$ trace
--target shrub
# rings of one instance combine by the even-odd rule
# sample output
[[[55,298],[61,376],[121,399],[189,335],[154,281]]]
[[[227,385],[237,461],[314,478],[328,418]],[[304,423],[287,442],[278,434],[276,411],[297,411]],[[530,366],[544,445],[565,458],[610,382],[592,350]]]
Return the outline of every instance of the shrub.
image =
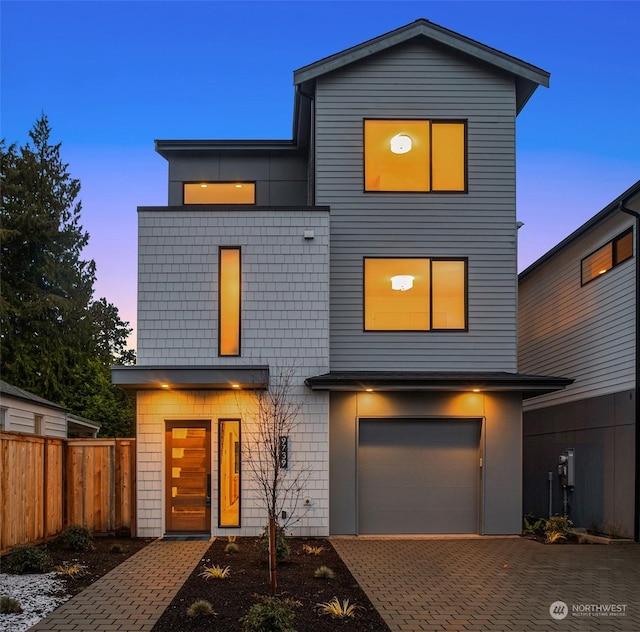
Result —
[[[61,537],[64,548],[75,551],[88,551],[94,548],[93,538],[89,530],[85,527],[78,525],[73,525],[64,530]]]
[[[290,549],[284,527],[276,526],[276,560],[285,560],[290,558]],[[269,552],[269,530],[267,525],[256,543],[259,549],[266,558],[268,558]]]
[[[567,516],[553,516],[545,521],[544,526],[545,541],[548,543],[554,543],[566,539],[570,534],[570,528],[573,523]]]
[[[123,546],[117,543],[116,543],[111,546],[110,551],[111,553],[116,554],[122,553],[124,550]]]
[[[190,617],[208,616],[209,615],[214,614],[212,606],[208,601],[204,600],[197,600],[188,607],[187,611],[187,615]]]
[[[523,535],[535,535],[542,530],[545,520],[541,518],[536,520],[532,514],[528,514],[524,516],[523,525]]]
[[[209,567],[203,565],[203,571],[198,575],[207,579],[215,578],[213,579],[227,579],[230,575],[230,566],[223,568],[217,565]]]
[[[235,554],[239,552],[239,545],[232,541],[227,544],[224,549],[225,553],[230,554]]]
[[[334,618],[344,619],[354,617],[356,610],[359,606],[355,604],[350,604],[348,599],[344,599],[341,603],[337,597],[334,597],[328,602],[316,604],[321,615],[327,614]]]
[[[314,577],[322,579],[326,579],[330,580],[334,578],[335,576],[334,572],[328,567],[323,565],[316,569],[314,573]]]
[[[10,573],[18,574],[43,573],[47,566],[51,564],[51,560],[47,552],[42,549],[32,545],[21,545],[12,548],[10,552],[7,567]]]
[[[0,613],[5,614],[19,614],[23,612],[20,601],[12,597],[5,595],[0,596]]]
[[[295,632],[294,623],[295,616],[294,612],[294,608],[301,605],[300,602],[289,599],[279,599],[275,597],[260,597],[258,602],[251,607],[248,613],[242,620],[242,632]]]

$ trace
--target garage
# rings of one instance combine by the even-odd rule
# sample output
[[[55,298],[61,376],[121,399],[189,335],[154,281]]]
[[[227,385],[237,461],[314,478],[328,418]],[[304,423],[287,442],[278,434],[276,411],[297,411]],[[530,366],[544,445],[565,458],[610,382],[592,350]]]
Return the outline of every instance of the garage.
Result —
[[[358,533],[363,534],[395,534],[478,533],[480,478],[480,451],[481,419],[360,419],[358,451]]]

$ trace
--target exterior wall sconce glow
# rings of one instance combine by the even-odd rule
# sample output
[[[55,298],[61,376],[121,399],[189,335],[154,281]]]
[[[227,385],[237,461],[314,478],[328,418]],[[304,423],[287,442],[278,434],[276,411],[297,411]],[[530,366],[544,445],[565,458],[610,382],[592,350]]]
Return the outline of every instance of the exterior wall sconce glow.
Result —
[[[413,286],[414,276],[408,275],[397,275],[392,277],[391,278],[391,282],[392,290],[405,291],[410,290]]]
[[[405,134],[399,133],[392,137],[390,141],[390,148],[392,153],[397,154],[404,154],[409,152],[412,148],[413,143],[411,137]]]
[[[236,383],[232,383],[231,386],[231,388],[235,389],[239,389],[240,387],[240,385]]]
[[[472,392],[477,393],[481,392],[480,391],[480,389],[479,388],[476,388],[472,389]]]
[[[209,186],[205,183],[203,183],[199,185],[201,186],[199,187],[203,188],[207,188]]]
[[[365,391],[366,392],[371,393],[369,392],[373,392],[373,389],[371,388],[366,388]]]
[[[169,385],[164,383],[160,385],[162,389],[168,389],[169,387]]]

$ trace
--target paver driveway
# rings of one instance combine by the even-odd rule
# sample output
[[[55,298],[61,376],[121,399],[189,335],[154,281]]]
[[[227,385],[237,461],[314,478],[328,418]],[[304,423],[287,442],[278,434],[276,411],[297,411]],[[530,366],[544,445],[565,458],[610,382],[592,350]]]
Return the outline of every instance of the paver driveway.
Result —
[[[640,632],[640,545],[545,545],[522,538],[421,539],[354,537],[350,538],[332,538],[332,543],[386,621],[393,632],[438,631],[456,632],[479,631],[560,632],[590,630]],[[550,613],[550,607],[557,601],[565,602],[554,607],[555,620]]]

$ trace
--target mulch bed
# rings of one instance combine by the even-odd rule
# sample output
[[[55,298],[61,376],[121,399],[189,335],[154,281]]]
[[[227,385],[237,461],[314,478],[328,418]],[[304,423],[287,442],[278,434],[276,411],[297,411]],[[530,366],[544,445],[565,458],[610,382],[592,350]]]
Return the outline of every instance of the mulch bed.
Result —
[[[255,538],[237,538],[239,552],[232,554],[225,553],[227,539],[219,539],[215,541],[154,627],[152,632],[188,632],[192,631],[239,632],[241,625],[240,621],[257,601],[257,595],[269,595],[270,589],[267,560],[257,546]],[[290,538],[291,558],[278,564],[278,596],[300,602],[295,611],[295,629],[299,632],[333,632],[338,629],[356,632],[388,632],[389,628],[372,605],[329,542],[324,539],[306,539]],[[355,617],[341,620],[318,614],[317,604],[330,601],[334,596],[358,605]],[[191,618],[186,615],[188,607],[197,600],[207,600],[212,606],[215,614]],[[205,579],[199,576],[203,566],[231,567],[229,579]],[[322,565],[329,567],[336,574],[332,580],[314,578],[315,570]],[[320,555],[309,555],[303,550],[304,545],[324,548]]]

